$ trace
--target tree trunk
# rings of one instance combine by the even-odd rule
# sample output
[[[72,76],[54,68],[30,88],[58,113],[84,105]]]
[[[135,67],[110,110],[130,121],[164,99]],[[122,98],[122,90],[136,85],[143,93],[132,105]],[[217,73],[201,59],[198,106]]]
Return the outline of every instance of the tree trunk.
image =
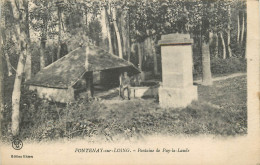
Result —
[[[89,99],[93,97],[94,96],[93,83],[93,72],[89,72],[87,75],[86,79],[87,91],[88,97]]]
[[[137,43],[138,49],[138,60],[139,58],[138,63],[138,67],[142,72],[142,50],[141,43]]]
[[[12,71],[12,67],[9,57],[10,56],[6,53],[4,53],[4,56],[6,60],[7,64],[8,76],[12,76],[13,75]]]
[[[238,12],[237,19],[237,42],[239,45],[240,39],[240,23],[239,14]]]
[[[116,10],[115,5],[112,10],[112,16],[114,28],[116,35],[117,42],[118,48],[118,52],[119,58],[122,58],[123,59],[122,47],[121,42],[121,38],[117,24],[116,19]],[[119,76],[119,83],[121,86],[122,82],[122,72]],[[120,89],[119,91],[119,96],[120,94]]]
[[[112,43],[113,49],[113,51],[115,55],[118,55],[118,48],[117,41],[114,28],[113,26],[113,30],[111,34],[114,34],[110,37],[112,38],[113,45]],[[111,29],[112,31],[112,28]]]
[[[82,30],[84,35],[86,35],[87,26],[86,25],[86,13],[84,9],[84,8],[80,10],[83,10],[82,17],[82,21],[81,19],[82,23],[81,22],[82,25]]]
[[[14,86],[12,94],[12,133],[14,136],[18,134],[19,132],[19,118],[20,100],[21,90],[22,76],[25,64],[25,57],[26,59],[25,51],[24,51],[20,53],[20,55],[18,63],[16,75],[15,79]]]
[[[58,45],[57,56],[57,60],[60,59],[61,55],[61,9],[62,8],[58,7]]]
[[[93,93],[92,89],[93,83],[93,72],[89,72],[89,74],[88,72],[85,78],[86,80],[86,84],[88,99],[93,97]],[[89,52],[90,54],[89,48],[87,45],[85,51],[86,52],[85,67],[86,70],[89,70]]]
[[[7,39],[6,35],[5,20],[5,13],[4,6],[5,8],[4,4],[2,4],[1,17],[1,47],[4,48],[3,47],[6,43],[6,37]],[[0,49],[2,53],[2,56],[6,58],[5,59],[7,63],[8,76],[11,76],[12,74],[12,68],[9,57],[7,53],[4,49],[1,49]],[[4,62],[0,63],[3,64],[3,63]],[[2,68],[2,65],[1,66]]]
[[[4,72],[3,61],[3,57],[2,53],[5,51],[1,51],[0,59],[0,121],[2,121],[3,117],[4,105]],[[1,35],[0,48],[0,50],[2,50],[3,43],[3,39]],[[1,16],[1,22],[3,22],[3,8],[4,8],[2,4],[1,6],[2,11]],[[0,127],[2,131],[2,129],[1,124],[2,122],[0,122]],[[1,137],[1,131],[0,133],[0,139]],[[3,24],[2,24],[2,26],[5,26]],[[2,27],[0,27],[2,28],[4,27]]]
[[[3,56],[3,58],[4,56],[7,64],[8,76],[11,76],[12,74],[12,66],[10,62],[9,56],[5,50],[2,50]],[[2,25],[1,30],[2,28],[1,32],[2,32],[1,38],[2,42],[1,40],[2,43],[2,47],[6,42],[6,36],[4,27],[3,26],[5,25]]]
[[[225,59],[226,59],[226,51],[225,42],[223,36],[223,34],[224,33],[220,32],[220,36],[222,44],[222,54],[223,54],[222,58]]]
[[[219,51],[218,53],[219,47],[218,42],[219,42],[218,38],[218,34],[216,32],[215,35],[215,43],[216,41],[215,45],[215,49],[214,54],[217,59],[218,57],[218,55]]]
[[[152,52],[151,50],[152,54],[154,63],[154,75],[158,75],[158,67],[157,56],[155,48],[155,44],[153,39],[149,39],[151,40],[151,48]]]
[[[41,35],[40,48],[40,69],[42,69],[46,66],[45,59],[45,52],[46,46],[47,36],[48,20],[45,18],[43,18],[43,27]],[[44,2],[44,5],[47,9],[48,7],[48,2],[46,2],[48,1]],[[53,61],[53,56],[52,58],[52,63]],[[59,48],[58,51],[60,51]],[[60,52],[57,53],[60,54]],[[60,37],[59,40],[60,42]]]
[[[142,64],[145,63],[146,59],[145,49],[144,44],[145,46],[145,42],[141,42],[141,48],[142,54],[141,52],[142,58]],[[144,64],[142,67],[143,69]]]
[[[20,99],[21,91],[22,75],[24,70],[26,58],[27,48],[28,41],[25,29],[22,27],[26,27],[26,13],[25,11],[23,2],[26,2],[23,0],[19,0],[18,3],[20,4],[18,9],[16,10],[20,11],[19,16],[20,36],[20,55],[17,68],[16,75],[14,83],[14,86],[12,94],[12,124],[11,128],[13,136],[17,136],[19,132],[19,123]]]
[[[211,47],[212,48],[211,46],[213,42],[213,32],[210,31],[209,34],[209,49],[210,47],[209,51],[210,49],[210,54],[213,54]]]
[[[88,17],[87,10],[84,10],[82,18],[82,24],[83,34],[86,35],[87,35],[88,27]]]
[[[3,117],[4,105],[4,72],[2,56],[0,56],[0,121],[2,121]],[[2,128],[1,125],[1,123],[0,124],[0,128]],[[1,136],[1,131],[0,134]]]
[[[228,51],[229,57],[232,57],[232,51],[230,45],[230,32],[228,29],[227,36],[227,41]]]
[[[118,48],[118,52],[119,58],[123,58],[122,50],[121,39],[120,33],[117,25],[116,18],[116,10],[114,6],[112,10],[113,10],[112,16],[113,18],[113,23],[116,35]]]
[[[121,29],[122,39],[122,43],[123,43],[122,47],[123,57],[126,57],[127,51],[127,44],[126,39],[127,41],[127,35],[126,37],[127,30],[125,24],[126,23],[125,20],[125,11],[122,11],[120,19],[120,24],[118,25],[122,28],[119,29]]]
[[[40,69],[43,69],[45,66],[45,50],[46,44],[45,39],[42,38],[40,45]]]
[[[109,53],[113,54],[113,49],[111,35],[110,24],[109,19],[109,15],[107,9],[105,9],[105,19],[107,31],[107,34],[109,46]]]
[[[202,85],[208,86],[212,85],[212,78],[211,73],[210,62],[210,58],[209,43],[208,43],[204,41],[202,41],[202,73],[203,71]]]
[[[86,85],[88,97],[88,99],[92,98],[94,94],[93,83],[93,71],[88,73],[87,73],[85,78],[86,80]],[[85,51],[86,51],[85,68],[87,70],[89,70],[89,52],[90,54],[89,48],[87,45]]]
[[[245,22],[245,16],[243,12],[242,20],[242,24],[241,35],[241,39],[240,43],[243,44],[244,36]]]
[[[32,66],[31,53],[30,51],[27,51],[26,58],[25,66],[24,70],[25,76],[24,74],[25,78],[25,81],[31,79],[32,70],[31,67]]]
[[[231,8],[229,4],[228,9],[228,21],[227,36],[227,44],[229,57],[232,57],[232,52],[230,44],[230,39],[231,35],[230,37],[231,27]]]
[[[31,66],[32,68],[31,53],[30,51],[27,51],[26,57],[26,61],[24,70],[25,74],[25,80],[27,80],[31,79],[31,75],[32,71]],[[30,30],[29,25],[29,13],[28,2],[25,3],[26,20],[25,24],[26,26],[26,36],[28,40],[28,44],[27,42],[28,46],[27,45],[28,49],[27,47],[28,50],[30,43],[30,33],[29,28]]]
[[[209,44],[211,45],[213,41],[213,33],[211,32],[209,32]]]
[[[130,36],[130,26],[129,28],[130,24],[129,10],[128,9],[127,16],[127,49],[128,47],[127,51],[128,61],[130,61],[131,57],[131,51]]]

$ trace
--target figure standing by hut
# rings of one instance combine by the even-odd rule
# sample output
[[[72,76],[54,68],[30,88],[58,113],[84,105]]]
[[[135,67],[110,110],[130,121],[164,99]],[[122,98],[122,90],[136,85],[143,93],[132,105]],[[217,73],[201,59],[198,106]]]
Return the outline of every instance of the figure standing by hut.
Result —
[[[130,81],[131,83],[130,78],[127,73],[128,72],[124,72],[124,74],[122,78],[122,84],[120,86],[120,96],[123,100],[125,99],[124,92],[126,90],[127,90],[128,100],[130,100]]]

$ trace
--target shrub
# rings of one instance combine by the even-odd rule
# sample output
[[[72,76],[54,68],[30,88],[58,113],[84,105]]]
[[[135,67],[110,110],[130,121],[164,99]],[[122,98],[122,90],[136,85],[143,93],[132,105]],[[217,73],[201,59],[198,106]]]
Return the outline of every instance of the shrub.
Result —
[[[61,138],[77,138],[84,137],[84,139],[93,141],[98,140],[114,141],[123,137],[127,139],[134,137],[141,139],[143,135],[164,134],[172,135],[179,134],[192,135],[199,134],[230,135],[245,134],[247,130],[246,88],[246,76],[229,79],[214,83],[213,86],[207,87],[203,86],[199,86],[198,91],[200,99],[183,109],[174,109],[176,108],[163,109],[152,99],[134,99],[130,101],[123,101],[113,102],[116,100],[109,101],[85,100],[87,99],[78,100],[73,103],[64,104],[52,102],[36,97],[35,92],[28,91],[23,89],[22,92],[20,111],[21,111],[20,134],[20,139],[41,140],[51,140]],[[2,131],[3,137],[8,137],[10,133],[11,113],[11,106],[5,106]]]
[[[231,73],[242,72],[246,72],[246,66],[247,68],[246,60],[244,59],[233,57],[232,58],[224,59],[216,58],[212,58],[211,61],[211,70],[212,74],[224,74]]]

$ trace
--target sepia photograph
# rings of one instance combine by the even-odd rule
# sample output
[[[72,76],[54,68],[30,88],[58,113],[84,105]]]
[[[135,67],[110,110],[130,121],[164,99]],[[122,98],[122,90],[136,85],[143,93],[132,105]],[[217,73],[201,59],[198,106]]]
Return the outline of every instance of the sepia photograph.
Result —
[[[2,164],[42,164],[74,164],[72,158],[66,163],[66,155],[79,157],[76,164],[85,164],[80,157],[86,158],[88,154],[96,158],[104,154],[108,157],[112,154],[125,157],[129,154],[147,153],[154,154],[181,154],[181,160],[187,154],[195,154],[192,139],[197,142],[213,143],[214,139],[230,140],[235,141],[241,138],[247,138],[249,134],[249,86],[259,92],[259,84],[248,85],[251,77],[259,76],[259,67],[250,63],[260,58],[252,56],[252,50],[259,57],[259,15],[255,18],[249,16],[249,1],[241,0],[129,0],[1,0],[1,19],[0,96],[1,143],[0,154]],[[167,163],[162,160],[146,163],[126,161],[122,164],[174,164],[174,162]],[[38,147],[50,156],[56,153],[55,161],[47,156],[43,158],[36,152]],[[88,164],[120,164],[123,162],[98,161],[93,160]],[[255,94],[258,112],[255,123],[259,122],[259,95]],[[208,161],[198,160],[200,164],[219,164]],[[167,146],[175,141],[188,140],[188,142],[173,143],[176,146]],[[255,32],[249,32],[249,26],[255,24]],[[253,162],[257,156],[255,152],[252,164],[260,164],[260,160]],[[249,45],[250,34],[256,39]],[[257,73],[247,69],[256,66]],[[161,147],[149,146],[150,142]],[[258,142],[255,148],[260,150]],[[193,164],[183,162],[178,164]],[[257,12],[260,6],[256,6]]]

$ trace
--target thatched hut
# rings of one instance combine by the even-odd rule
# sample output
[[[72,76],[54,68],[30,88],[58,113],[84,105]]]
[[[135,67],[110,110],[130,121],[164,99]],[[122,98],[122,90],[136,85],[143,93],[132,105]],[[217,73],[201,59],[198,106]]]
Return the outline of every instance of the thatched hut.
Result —
[[[91,88],[93,81],[93,72],[97,71],[101,71],[102,78],[103,84],[113,82],[113,80],[119,81],[119,74],[125,71],[134,74],[141,72],[133,64],[110,53],[98,47],[91,45],[85,45],[74,50],[58,60],[48,66],[44,68],[40,71],[31,79],[26,82],[30,90],[36,90],[39,97],[48,99],[53,101],[60,102],[71,102],[75,100],[75,93],[78,89],[79,84],[83,84],[79,81],[85,80],[87,89],[92,91],[93,88]]]

